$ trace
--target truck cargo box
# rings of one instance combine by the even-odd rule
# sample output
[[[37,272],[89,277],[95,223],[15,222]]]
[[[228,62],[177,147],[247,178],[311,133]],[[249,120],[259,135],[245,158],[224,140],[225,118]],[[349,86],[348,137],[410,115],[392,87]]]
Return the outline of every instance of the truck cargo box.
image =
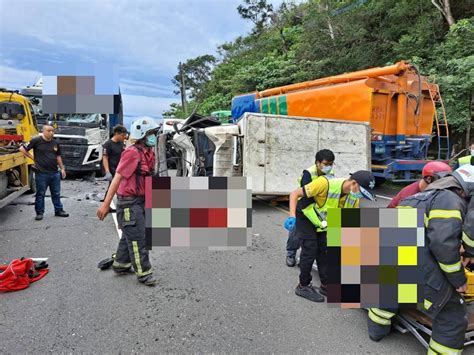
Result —
[[[297,179],[303,170],[314,164],[315,154],[319,149],[329,149],[333,151],[336,157],[334,169],[335,177],[348,177],[350,173],[360,170],[370,170],[371,155],[370,150],[370,127],[368,123],[339,120],[307,118],[265,114],[246,113],[238,123],[241,135],[243,135],[242,153],[243,176],[251,177],[253,194],[270,195],[287,195],[297,187]]]

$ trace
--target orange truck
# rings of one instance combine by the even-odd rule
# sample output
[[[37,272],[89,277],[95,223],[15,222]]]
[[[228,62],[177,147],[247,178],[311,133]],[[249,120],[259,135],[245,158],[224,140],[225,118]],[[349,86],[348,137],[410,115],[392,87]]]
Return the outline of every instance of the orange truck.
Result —
[[[445,161],[449,159],[449,133],[438,85],[431,83],[421,75],[415,66],[402,61],[390,66],[368,69],[270,89],[237,96],[232,99],[232,116],[235,123],[246,112],[333,119],[350,121],[367,122],[371,125],[371,163],[372,171],[379,181],[386,179],[397,182],[415,180],[428,160],[428,149],[433,137],[437,136],[437,159]]]

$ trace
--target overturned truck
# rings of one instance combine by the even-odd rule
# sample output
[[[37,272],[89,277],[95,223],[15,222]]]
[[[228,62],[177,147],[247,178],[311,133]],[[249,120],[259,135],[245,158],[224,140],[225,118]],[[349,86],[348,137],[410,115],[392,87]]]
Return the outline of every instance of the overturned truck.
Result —
[[[322,148],[331,149],[336,155],[335,176],[346,177],[354,171],[370,168],[371,157],[370,152],[370,127],[368,123],[326,119],[321,119],[252,113],[245,113],[236,124],[222,124],[211,117],[204,117],[194,114],[185,121],[182,127],[174,132],[160,138],[163,148],[165,144],[172,148],[176,156],[169,158],[177,161],[177,176],[244,176],[252,178],[252,194],[278,196],[287,195],[295,188],[297,176],[305,169],[314,164],[315,153]],[[160,175],[166,174],[165,159],[160,159]]]

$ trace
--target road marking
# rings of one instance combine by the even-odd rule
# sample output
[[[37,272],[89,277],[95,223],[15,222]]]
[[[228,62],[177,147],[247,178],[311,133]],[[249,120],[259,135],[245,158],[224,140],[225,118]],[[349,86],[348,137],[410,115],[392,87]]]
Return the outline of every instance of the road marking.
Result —
[[[111,213],[113,218],[118,235],[119,239],[121,239],[122,233],[122,231],[118,228],[118,224],[117,217],[116,213]],[[116,209],[116,207],[114,202],[112,199],[111,204],[111,208]]]
[[[383,199],[392,200],[392,197],[389,197],[381,195],[376,195],[374,196],[379,197]]]

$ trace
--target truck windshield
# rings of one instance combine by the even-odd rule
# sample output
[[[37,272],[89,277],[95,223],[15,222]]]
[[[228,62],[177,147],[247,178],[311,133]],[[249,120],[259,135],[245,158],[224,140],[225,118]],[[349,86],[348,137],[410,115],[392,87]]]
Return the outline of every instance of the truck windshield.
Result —
[[[72,123],[95,123],[99,124],[100,123],[102,118],[100,114],[58,114],[57,116],[57,120],[60,121],[64,121]]]

